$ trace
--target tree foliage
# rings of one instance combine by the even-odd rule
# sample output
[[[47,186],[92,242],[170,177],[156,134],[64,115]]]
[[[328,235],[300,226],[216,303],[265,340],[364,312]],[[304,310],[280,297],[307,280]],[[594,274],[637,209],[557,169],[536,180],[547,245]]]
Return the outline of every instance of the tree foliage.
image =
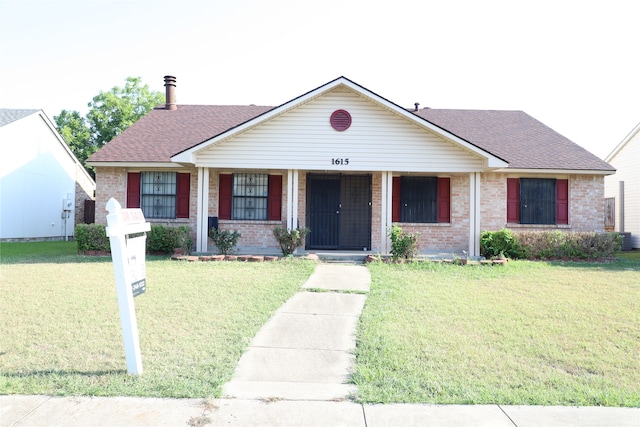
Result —
[[[88,171],[93,174],[92,168],[87,167],[86,161],[89,156],[125,130],[153,108],[164,102],[164,96],[161,92],[151,90],[147,84],[143,85],[140,77],[127,77],[124,87],[116,86],[106,92],[101,91],[88,104],[89,110],[85,118],[79,112],[63,110],[59,116],[53,116],[59,132]]]

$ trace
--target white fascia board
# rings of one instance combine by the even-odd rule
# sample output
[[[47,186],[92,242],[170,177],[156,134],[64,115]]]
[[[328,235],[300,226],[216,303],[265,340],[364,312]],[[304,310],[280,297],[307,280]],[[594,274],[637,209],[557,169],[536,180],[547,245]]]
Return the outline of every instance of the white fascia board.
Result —
[[[430,131],[486,159],[487,167],[492,168],[508,167],[508,163],[503,160],[436,126],[424,119],[411,113],[405,109],[344,77],[340,77],[314,90],[308,92],[230,130],[171,157],[172,162],[196,164],[194,156],[196,153],[222,141],[245,131],[324,94],[339,86],[344,86],[368,98],[379,105],[399,115],[421,127]]]
[[[605,159],[606,162],[610,162],[617,155],[620,150],[625,147],[628,142],[639,132],[640,132],[640,123],[638,123],[630,133],[623,139]]]
[[[183,168],[184,166],[176,163],[168,162],[147,163],[137,162],[88,162],[87,164],[94,167],[109,167],[126,168],[145,169],[150,170],[154,169],[177,168]]]
[[[613,175],[617,171],[597,170],[577,170],[555,169],[517,169],[506,168],[502,169],[496,169],[491,172],[500,173],[534,174],[538,175],[543,174],[549,175],[568,174],[574,175],[576,174],[583,175]]]

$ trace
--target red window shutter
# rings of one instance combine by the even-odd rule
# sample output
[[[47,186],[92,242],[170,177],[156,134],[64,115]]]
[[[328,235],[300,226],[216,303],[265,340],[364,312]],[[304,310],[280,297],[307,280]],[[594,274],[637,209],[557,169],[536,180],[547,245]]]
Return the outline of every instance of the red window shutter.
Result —
[[[516,178],[507,178],[507,222],[512,223],[519,223],[519,208],[520,202],[519,198],[520,192],[520,180]]]
[[[269,175],[268,203],[268,220],[281,220],[282,204],[282,175]]]
[[[556,224],[568,224],[568,204],[569,200],[568,189],[568,180],[564,179],[557,179],[556,182]]]
[[[450,223],[451,220],[450,215],[450,178],[438,178],[437,199],[437,207],[438,211],[437,214],[439,223]]]
[[[231,219],[232,204],[233,182],[233,175],[229,174],[219,174],[219,196],[218,215],[219,219]]]
[[[126,207],[129,208],[140,208],[141,198],[141,173],[137,172],[138,173],[127,173],[127,184]]]
[[[401,177],[393,177],[392,186],[392,222],[400,222],[401,220]]]
[[[177,173],[177,189],[176,218],[189,218],[190,192],[190,173]]]

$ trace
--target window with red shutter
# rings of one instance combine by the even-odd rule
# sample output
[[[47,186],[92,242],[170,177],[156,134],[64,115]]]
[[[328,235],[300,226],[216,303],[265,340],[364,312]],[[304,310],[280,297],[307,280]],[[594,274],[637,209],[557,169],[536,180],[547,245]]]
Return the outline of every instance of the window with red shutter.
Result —
[[[450,178],[438,178],[437,202],[438,216],[438,223],[451,223],[450,214]]]
[[[507,222],[514,223],[518,223],[520,219],[519,217],[520,191],[520,183],[519,179],[515,178],[507,178]]]
[[[392,186],[392,222],[400,222],[401,220],[401,177],[393,177]]]
[[[127,173],[127,184],[126,207],[129,208],[140,208],[141,190],[141,172],[135,173]]]
[[[177,189],[176,212],[176,218],[189,218],[190,192],[190,173],[177,173]]]
[[[269,175],[268,203],[268,220],[281,220],[282,204],[282,175]]]
[[[556,224],[568,224],[568,204],[569,200],[568,189],[568,180],[564,179],[558,179],[556,182]]]
[[[218,215],[219,219],[231,219],[232,205],[233,183],[233,175],[229,174],[219,174],[219,194]]]

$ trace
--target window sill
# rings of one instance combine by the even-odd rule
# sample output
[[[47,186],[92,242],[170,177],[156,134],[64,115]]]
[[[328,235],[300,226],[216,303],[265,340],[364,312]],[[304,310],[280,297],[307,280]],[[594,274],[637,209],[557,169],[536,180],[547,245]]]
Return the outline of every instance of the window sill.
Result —
[[[219,224],[253,224],[282,225],[282,221],[280,220],[219,220]]]
[[[397,224],[401,226],[416,227],[450,227],[452,223],[412,223],[398,222],[394,222],[394,224]]]
[[[145,218],[147,222],[154,224],[165,224],[163,223],[172,224],[189,224],[189,218],[177,218],[173,219],[169,218]]]
[[[511,223],[507,223],[505,228],[511,228],[515,229],[520,228],[546,229],[571,229],[571,224],[529,224]]]

